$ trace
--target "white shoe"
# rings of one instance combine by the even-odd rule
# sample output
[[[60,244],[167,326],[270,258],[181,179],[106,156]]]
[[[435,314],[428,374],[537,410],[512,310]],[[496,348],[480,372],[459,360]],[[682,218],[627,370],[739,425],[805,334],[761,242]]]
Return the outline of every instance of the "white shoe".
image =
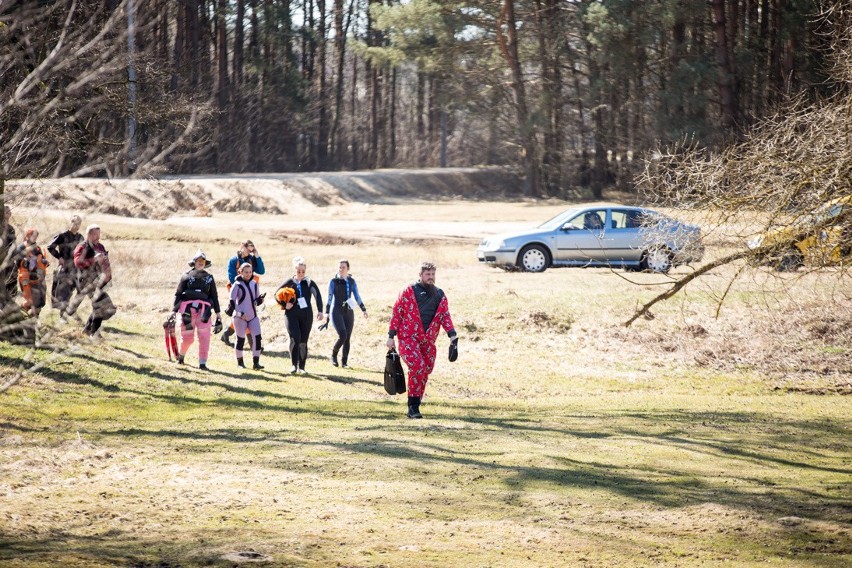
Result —
[[[303,375],[307,374],[306,370],[302,369],[300,369],[299,368],[298,373]]]
[[[296,374],[298,370],[296,366],[292,366],[291,369],[290,373],[292,374]]]

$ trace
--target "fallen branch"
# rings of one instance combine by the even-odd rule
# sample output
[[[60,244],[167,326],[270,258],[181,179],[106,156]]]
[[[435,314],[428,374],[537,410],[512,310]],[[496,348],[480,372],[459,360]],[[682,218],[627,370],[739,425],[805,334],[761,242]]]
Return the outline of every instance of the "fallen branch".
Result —
[[[645,315],[654,304],[667,299],[673,296],[694,279],[714,269],[737,260],[754,255],[754,251],[750,250],[743,250],[741,251],[716,260],[703,266],[675,281],[671,288],[643,305],[630,319],[625,322],[625,327],[629,327],[636,319]]]

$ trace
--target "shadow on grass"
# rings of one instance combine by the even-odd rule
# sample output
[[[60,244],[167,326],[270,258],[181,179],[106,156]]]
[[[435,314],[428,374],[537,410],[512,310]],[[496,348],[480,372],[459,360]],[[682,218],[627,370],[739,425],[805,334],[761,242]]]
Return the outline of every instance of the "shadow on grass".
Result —
[[[220,567],[233,567],[235,563],[226,560],[213,553],[204,554],[197,551],[188,557],[183,544],[144,541],[130,533],[114,529],[104,535],[82,538],[77,533],[83,526],[72,526],[52,533],[50,537],[26,538],[0,531],[0,564],[5,565],[10,562],[15,566],[59,566],[68,565],[76,567],[91,566],[120,566],[128,568],[178,568],[191,566]],[[57,563],[57,559],[64,559],[63,563]]]
[[[131,331],[124,329],[106,325],[102,326],[103,333],[112,335],[131,336],[143,336],[143,334],[138,332]]]
[[[778,414],[755,412],[613,412],[591,415],[562,415],[544,410],[534,413],[511,410],[510,416],[499,416],[500,410],[489,406],[444,403],[429,406],[425,421],[412,421],[402,418],[404,397],[381,403],[363,402],[339,413],[328,409],[328,402],[304,399],[222,383],[178,377],[117,362],[99,360],[88,354],[78,357],[93,366],[101,365],[135,375],[202,386],[214,386],[241,395],[290,401],[290,405],[263,401],[166,395],[119,387],[75,372],[60,372],[47,367],[39,372],[55,381],[88,385],[109,392],[126,392],[178,404],[296,413],[368,422],[358,429],[372,438],[346,442],[298,440],[301,445],[334,448],[343,453],[398,460],[402,467],[429,468],[431,463],[469,467],[482,482],[501,482],[507,492],[521,492],[542,487],[598,490],[667,508],[678,508],[714,504],[776,516],[792,515],[843,522],[852,515],[849,499],[840,497],[841,480],[815,481],[812,486],[796,481],[802,473],[850,476],[852,469],[827,465],[848,450],[849,430],[844,424],[825,420],[786,420]],[[502,440],[492,449],[479,444],[484,438],[505,437],[508,444],[518,444],[518,434],[543,436],[557,448],[563,447],[562,439],[596,439],[615,448],[618,440],[636,440],[647,447],[660,446],[684,456],[682,462],[653,466],[636,466],[585,460],[576,455],[542,454],[541,463],[518,464],[504,458]],[[125,428],[100,433],[104,436],[224,441],[235,443],[289,443],[279,432],[242,429],[196,430]],[[454,442],[441,443],[440,436],[420,436],[443,427],[456,439],[462,435],[477,443],[476,449],[460,452]],[[695,463],[719,461],[721,474],[695,473]],[[765,479],[747,476],[746,462],[766,469]],[[332,375],[326,379],[345,384],[368,381]],[[786,455],[806,453],[811,459],[795,459]],[[831,448],[832,453],[819,451],[820,446]],[[468,424],[472,428],[457,428],[456,423]],[[0,355],[0,363],[13,361]]]
[[[48,431],[46,428],[32,428],[15,424],[8,422],[0,422],[0,431],[5,430],[15,430],[21,432],[38,432],[40,433]]]
[[[714,504],[780,517],[790,515],[845,523],[852,511],[852,504],[838,491],[834,494],[805,487],[776,487],[773,483],[736,474],[736,464],[724,464],[727,474],[721,478],[695,474],[689,467],[676,464],[663,468],[628,466],[582,460],[564,456],[550,456],[545,458],[555,466],[506,464],[501,450],[482,450],[460,454],[453,448],[431,443],[416,444],[384,438],[373,438],[356,444],[340,444],[340,450],[399,460],[418,470],[425,470],[432,464],[450,464],[468,467],[471,475],[469,482],[502,483],[507,491],[521,492],[550,487],[574,488],[601,491],[666,508],[678,508]],[[791,469],[790,474],[809,465],[792,462],[784,465]],[[649,444],[667,444],[667,439],[651,437]],[[846,469],[818,468],[822,471],[846,473]],[[764,462],[775,465],[777,460],[764,456]],[[574,433],[566,430],[565,435],[570,438]],[[747,452],[753,457],[757,452]],[[613,432],[609,436],[621,435]]]
[[[307,376],[316,380],[325,380],[339,384],[350,385],[362,384],[379,389],[383,388],[380,383],[356,377],[331,374],[309,373]]]
[[[215,406],[232,407],[255,410],[290,412],[308,412],[297,407],[274,404],[261,400],[247,400],[218,397],[206,399],[184,395],[169,395],[129,388],[99,380],[80,372],[53,369],[49,367],[43,367],[37,372],[41,375],[58,383],[63,383],[89,386],[110,393],[127,393],[160,400],[177,405],[194,404],[204,406]],[[173,381],[205,387],[217,387],[232,393],[254,397],[258,399],[272,398],[285,401],[302,402],[300,398],[272,392],[247,388],[220,382],[198,380],[164,374],[153,370],[126,365],[112,361],[103,361],[88,355],[77,355],[78,358],[90,361],[94,364],[163,381]],[[18,364],[17,360],[0,355],[0,364]]]

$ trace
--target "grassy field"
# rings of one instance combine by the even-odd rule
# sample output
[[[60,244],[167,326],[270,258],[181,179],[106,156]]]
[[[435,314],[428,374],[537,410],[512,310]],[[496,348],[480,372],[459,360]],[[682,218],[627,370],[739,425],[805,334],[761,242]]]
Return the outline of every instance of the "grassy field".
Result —
[[[55,311],[42,314],[43,346],[36,350],[0,344],[0,375],[20,379],[0,399],[0,567],[97,566],[170,567],[257,565],[290,566],[847,566],[852,562],[852,405],[847,395],[852,389],[852,284],[835,272],[781,276],[749,268],[730,286],[738,267],[722,268],[627,329],[622,325],[639,305],[662,290],[663,276],[596,269],[558,269],[539,274],[507,273],[476,264],[476,238],[503,226],[548,218],[565,203],[434,203],[393,207],[358,204],[321,208],[297,218],[230,215],[156,223],[101,216],[83,222],[99,221],[115,267],[113,296],[120,309],[95,342],[80,337],[77,324],[59,325]],[[309,274],[325,288],[339,258],[348,257],[369,311],[369,320],[357,316],[350,370],[333,367],[328,360],[335,333],[313,330],[307,376],[291,376],[283,314],[272,305],[263,314],[264,372],[238,371],[231,351],[214,338],[208,372],[198,371],[196,348],[182,367],[167,361],[161,333],[178,277],[198,246],[214,258],[217,281],[224,283],[225,262],[245,236],[253,237],[268,267],[263,289],[271,291],[290,274],[290,258],[305,255]],[[404,396],[388,397],[381,386],[388,313],[399,289],[414,279],[422,259],[434,260],[460,336],[460,360],[449,364],[445,335],[422,409],[425,420],[406,420]],[[43,223],[58,230],[66,212],[47,212]],[[707,252],[714,257],[728,244],[721,237]]]

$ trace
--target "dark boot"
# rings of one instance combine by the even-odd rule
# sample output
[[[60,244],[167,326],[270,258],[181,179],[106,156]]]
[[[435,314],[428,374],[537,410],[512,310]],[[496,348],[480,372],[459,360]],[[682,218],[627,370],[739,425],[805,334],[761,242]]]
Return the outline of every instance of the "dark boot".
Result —
[[[253,356],[253,369],[256,370],[261,370],[265,368],[259,363],[259,356],[255,356],[254,358]]]
[[[238,357],[237,360],[238,367],[245,368],[244,359],[243,357]]]
[[[423,417],[422,416],[419,411],[419,408],[421,397],[408,396],[408,412],[407,414],[408,418],[414,418],[418,419]]]
[[[221,341],[228,345],[231,345],[230,338],[235,332],[233,328],[227,328],[223,333],[221,337]]]

